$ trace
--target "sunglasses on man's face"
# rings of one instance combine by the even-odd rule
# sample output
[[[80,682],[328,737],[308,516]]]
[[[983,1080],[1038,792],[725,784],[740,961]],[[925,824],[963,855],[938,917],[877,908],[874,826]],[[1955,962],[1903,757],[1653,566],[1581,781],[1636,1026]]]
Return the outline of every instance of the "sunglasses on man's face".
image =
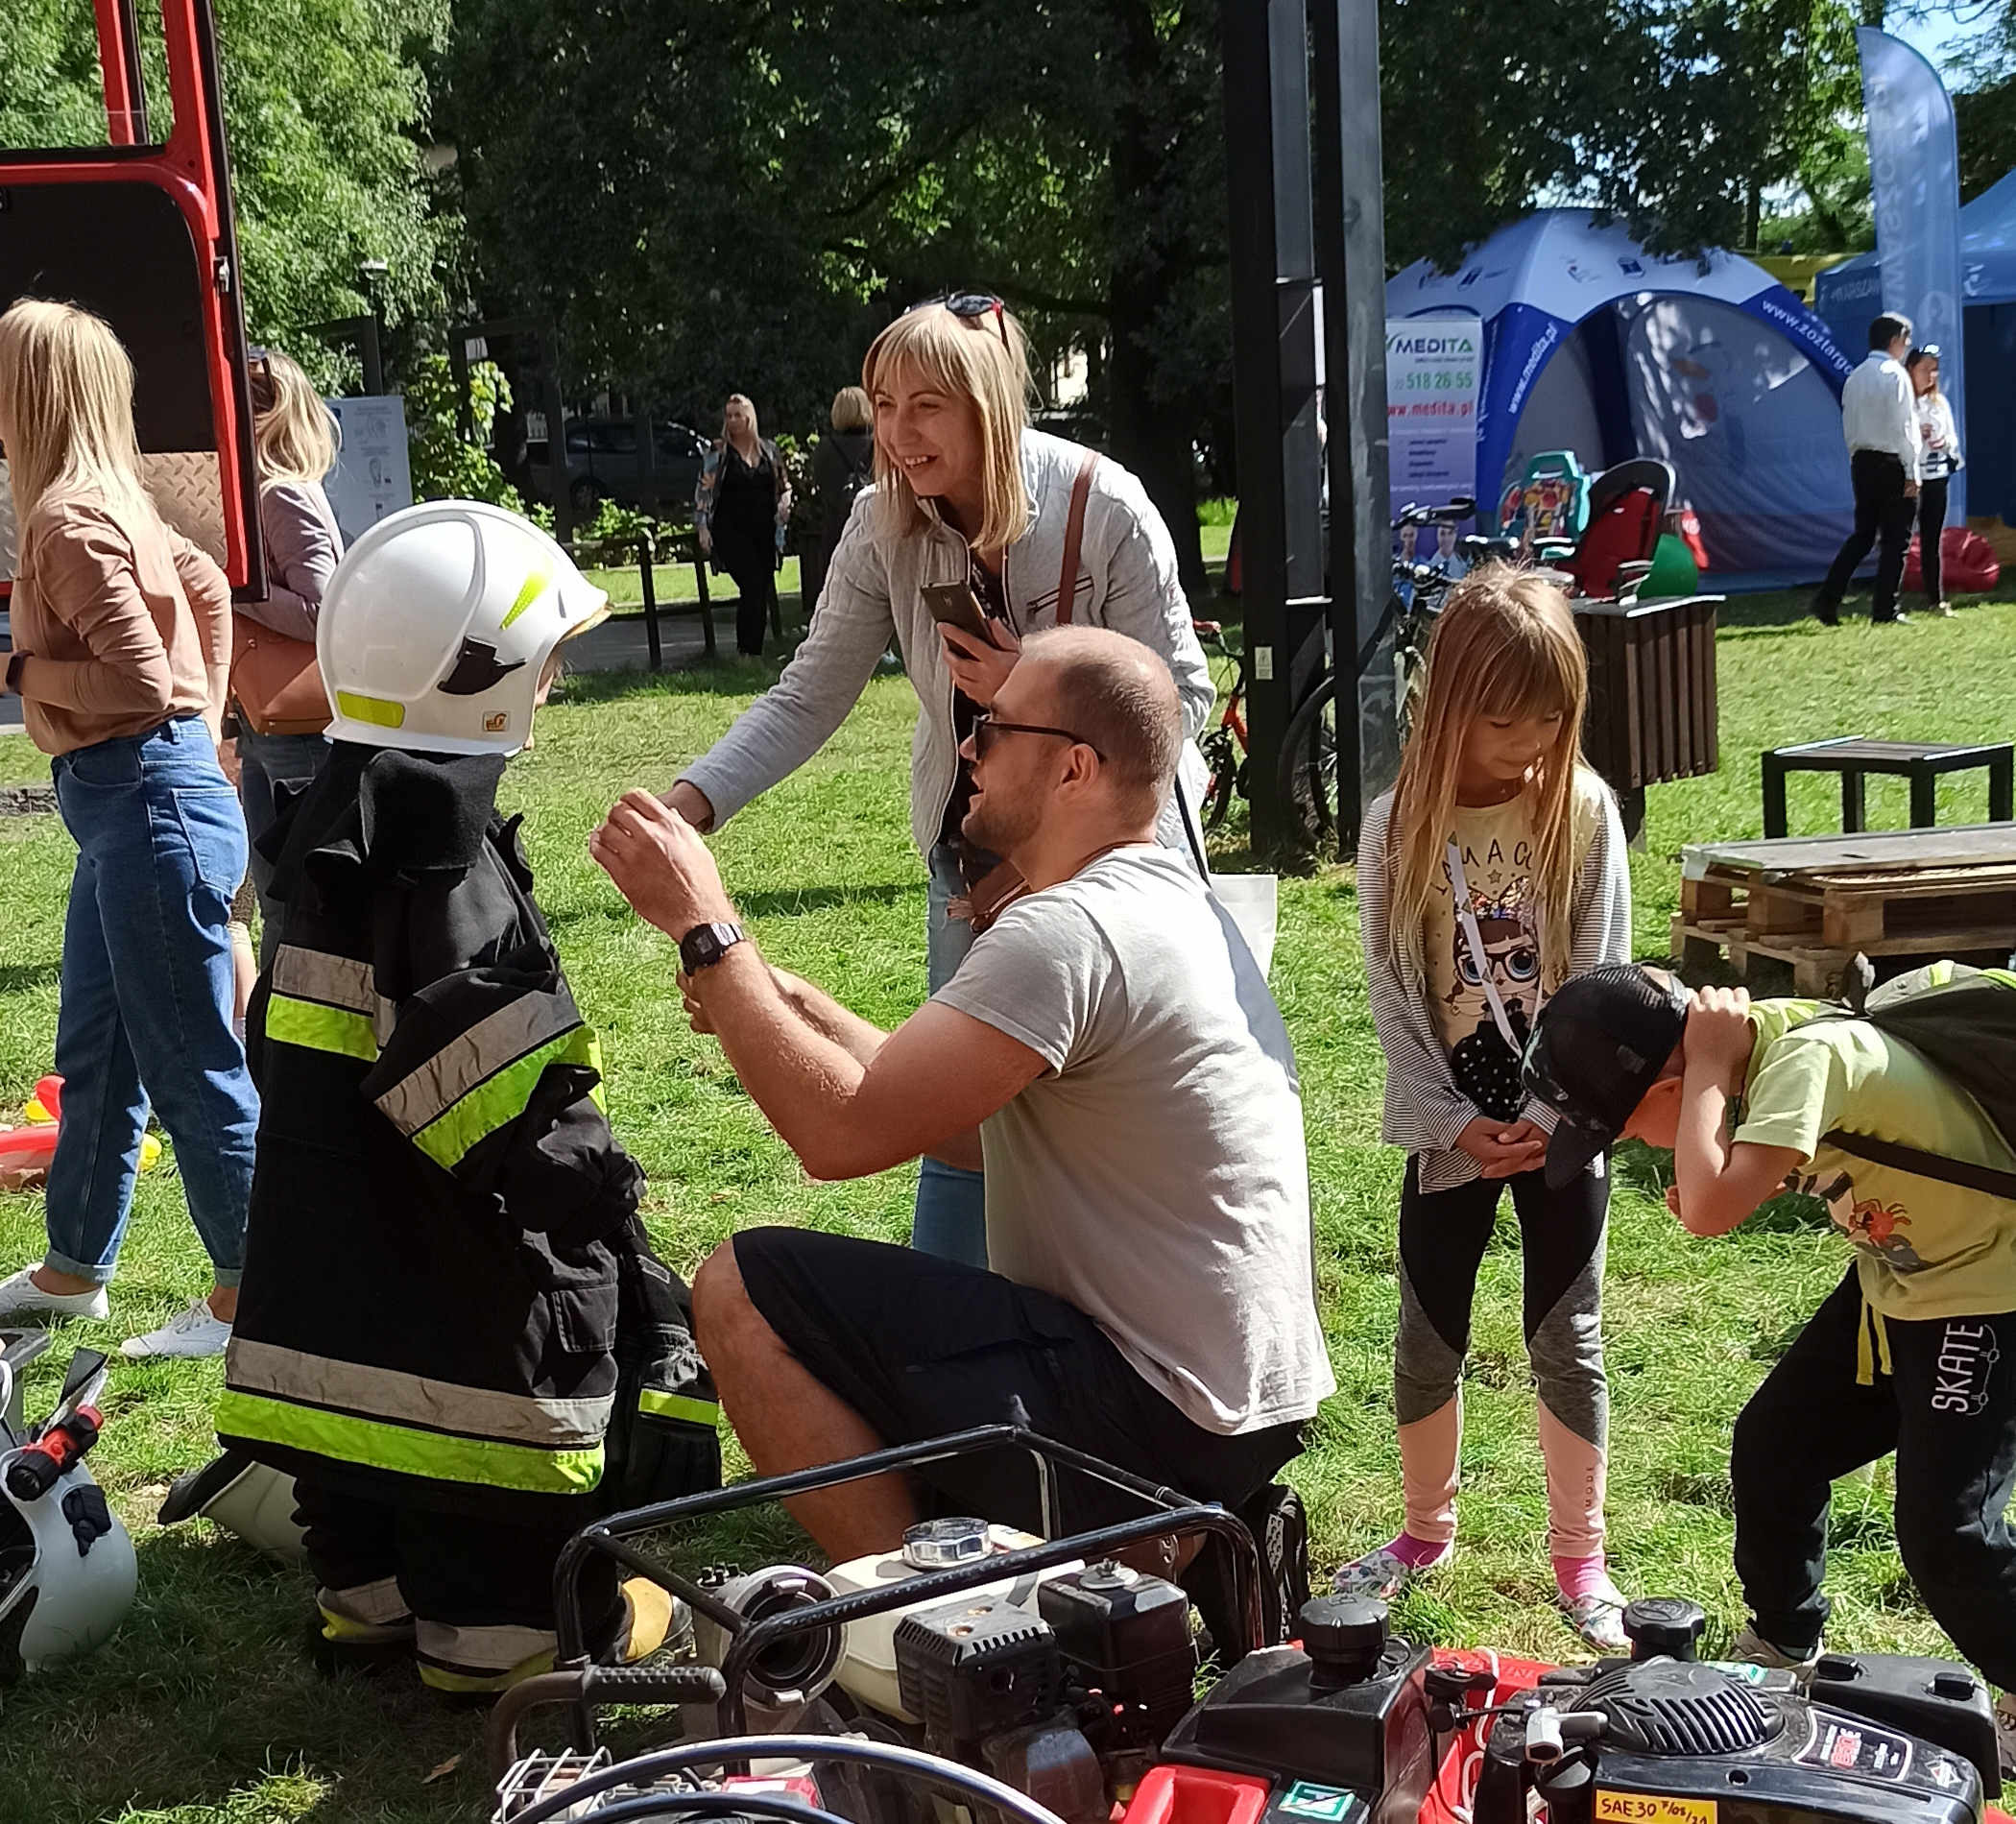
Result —
[[[978,709],[973,713],[972,734],[975,759],[984,757],[996,736],[1008,733],[1020,733],[1060,738],[1077,745],[1085,745],[1103,762],[1105,756],[1097,747],[1073,732],[1053,726],[1021,724],[998,719],[988,709]]]
[[[1001,299],[994,295],[975,293],[956,293],[948,296],[923,300],[909,307],[910,311],[939,305],[955,317],[968,322],[976,322],[992,314],[1005,348],[1009,346],[1005,324],[1005,305]]]

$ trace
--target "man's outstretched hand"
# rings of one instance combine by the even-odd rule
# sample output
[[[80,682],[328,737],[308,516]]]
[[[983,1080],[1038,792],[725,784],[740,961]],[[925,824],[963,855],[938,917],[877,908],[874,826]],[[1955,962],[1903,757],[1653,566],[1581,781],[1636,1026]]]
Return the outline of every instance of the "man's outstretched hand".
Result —
[[[640,917],[677,941],[701,924],[734,921],[736,911],[723,887],[715,861],[701,836],[684,817],[647,791],[633,788],[612,809],[606,821],[589,838],[589,852]]]

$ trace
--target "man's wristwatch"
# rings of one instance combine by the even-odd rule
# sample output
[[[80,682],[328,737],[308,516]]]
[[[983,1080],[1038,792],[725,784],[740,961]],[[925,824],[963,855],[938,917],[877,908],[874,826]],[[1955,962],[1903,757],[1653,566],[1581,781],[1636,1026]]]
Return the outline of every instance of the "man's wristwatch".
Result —
[[[698,924],[678,941],[682,969],[688,975],[718,962],[731,948],[746,940],[747,935],[740,924],[722,922]]]

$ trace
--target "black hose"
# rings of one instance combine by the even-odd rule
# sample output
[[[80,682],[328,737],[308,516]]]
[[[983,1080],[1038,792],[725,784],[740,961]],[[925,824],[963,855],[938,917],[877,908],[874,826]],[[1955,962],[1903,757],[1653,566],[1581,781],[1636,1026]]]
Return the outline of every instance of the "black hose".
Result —
[[[679,1816],[721,1817],[755,1816],[777,1818],[784,1824],[850,1824],[833,1812],[774,1793],[742,1793],[721,1790],[695,1790],[635,1795],[588,1813],[590,1824],[627,1824],[631,1821]],[[569,1787],[515,1815],[509,1824],[541,1824],[580,1803],[580,1787]]]

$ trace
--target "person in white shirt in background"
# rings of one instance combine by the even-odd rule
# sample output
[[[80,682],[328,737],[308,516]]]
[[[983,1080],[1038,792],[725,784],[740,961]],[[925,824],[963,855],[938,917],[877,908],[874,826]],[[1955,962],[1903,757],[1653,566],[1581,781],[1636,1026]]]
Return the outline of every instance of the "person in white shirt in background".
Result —
[[[1902,362],[1911,344],[1912,326],[1907,318],[1882,314],[1869,326],[1869,355],[1844,385],[1842,396],[1843,433],[1850,451],[1855,505],[1855,525],[1813,600],[1813,612],[1825,625],[1837,625],[1839,606],[1852,576],[1880,538],[1881,545],[1870,613],[1874,624],[1902,624],[1908,617],[1897,611],[1896,602],[1917,506],[1922,450],[1911,385]]]
[[[1912,348],[1904,363],[1912,390],[1922,449],[1917,516],[1924,590],[1929,611],[1940,616],[1951,616],[1954,611],[1943,595],[1941,536],[1946,523],[1949,481],[1964,463],[1952,406],[1939,387],[1940,350],[1934,344]]]

